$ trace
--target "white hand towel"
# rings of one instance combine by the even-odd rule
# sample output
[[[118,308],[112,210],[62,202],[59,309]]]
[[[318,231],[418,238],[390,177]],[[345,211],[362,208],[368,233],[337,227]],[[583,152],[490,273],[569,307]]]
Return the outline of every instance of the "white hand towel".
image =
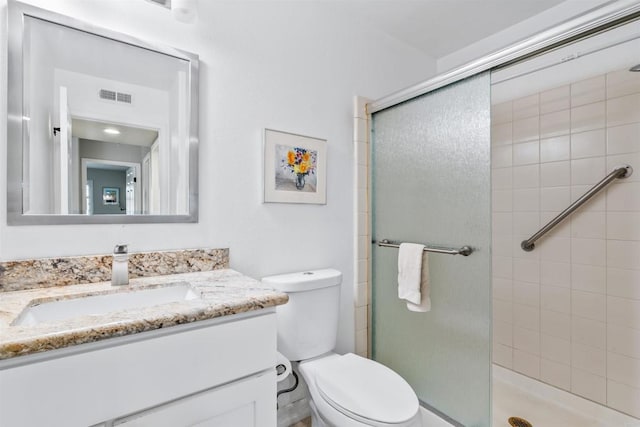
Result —
[[[428,259],[427,254],[423,251],[424,245],[409,243],[400,244],[398,259],[398,298],[407,300],[407,308],[411,311],[425,312],[430,310]]]
[[[421,296],[421,300],[420,304],[415,304],[411,302],[407,301],[407,306],[408,310],[416,312],[426,312],[430,311],[431,307],[430,291],[429,272],[429,257],[427,252],[423,252],[422,259],[421,277],[420,292]]]

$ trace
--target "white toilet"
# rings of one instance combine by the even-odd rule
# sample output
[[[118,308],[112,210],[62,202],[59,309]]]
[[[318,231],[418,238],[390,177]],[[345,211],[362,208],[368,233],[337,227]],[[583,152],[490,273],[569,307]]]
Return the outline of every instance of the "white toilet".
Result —
[[[368,426],[385,427],[422,427],[417,396],[408,383],[394,371],[374,361],[352,354],[339,355],[333,352],[336,341],[340,294],[341,272],[331,269],[326,269],[266,277],[262,279],[263,283],[288,294],[289,303],[277,307],[278,337],[278,351],[291,361],[300,361],[299,369],[307,384],[311,395],[312,427],[360,427]]]

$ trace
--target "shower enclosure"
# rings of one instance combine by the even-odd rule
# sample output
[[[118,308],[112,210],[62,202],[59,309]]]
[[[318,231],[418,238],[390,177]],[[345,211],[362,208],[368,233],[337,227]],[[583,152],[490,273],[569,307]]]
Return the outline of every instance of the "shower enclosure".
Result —
[[[490,320],[491,316],[490,275],[490,106],[489,73],[484,73],[373,115],[372,133],[373,239],[425,243],[430,246],[473,247],[475,251],[468,256],[429,253],[432,308],[429,313],[411,313],[397,298],[397,249],[374,245],[373,253],[373,358],[393,368],[409,381],[422,401],[467,425],[488,425],[490,401]]]
[[[457,426],[508,426],[512,416],[527,419],[537,427],[561,425],[640,425],[640,216],[640,73],[633,70],[640,62],[640,22],[632,19],[638,4],[608,20],[601,18],[602,29],[592,24],[584,38],[572,33],[571,40],[526,53],[526,57],[484,61],[484,65],[428,82],[417,96],[399,95],[399,102],[378,101],[371,116],[372,272],[372,357],[394,369],[412,385],[423,405]],[[472,247],[470,256],[433,253],[428,256],[431,308],[427,313],[410,312],[397,297],[397,249],[380,244],[384,239],[393,243],[412,242],[447,248]],[[625,178],[619,173],[593,191],[593,196],[548,230],[538,231],[617,168],[625,166]],[[537,240],[533,249],[525,243],[535,234]],[[494,373],[493,416],[492,411],[492,369]],[[537,390],[535,397],[524,390]]]
[[[498,365],[625,414],[640,417],[640,261],[640,192],[640,73],[631,70],[640,60],[640,24],[636,21],[532,59],[495,71],[492,75],[492,123],[493,307],[493,361]],[[586,193],[594,195],[558,225],[544,233],[546,224]],[[573,425],[588,425],[588,420],[576,414]],[[527,243],[536,235],[541,237],[530,252]],[[624,425],[617,421],[604,419],[604,425]],[[505,409],[496,405],[496,415]]]

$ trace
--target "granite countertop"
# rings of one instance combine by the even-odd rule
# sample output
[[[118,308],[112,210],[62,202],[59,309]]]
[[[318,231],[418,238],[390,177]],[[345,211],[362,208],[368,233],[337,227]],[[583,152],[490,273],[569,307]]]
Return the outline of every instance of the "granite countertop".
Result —
[[[62,348],[171,326],[246,312],[284,304],[288,301],[288,295],[264,286],[260,282],[229,269],[131,279],[128,286],[111,286],[110,282],[71,285],[0,293],[0,360]],[[126,292],[171,285],[188,285],[200,298],[135,309],[112,311],[105,315],[87,315],[33,325],[13,325],[15,321],[26,307],[52,301],[77,298],[81,296]]]

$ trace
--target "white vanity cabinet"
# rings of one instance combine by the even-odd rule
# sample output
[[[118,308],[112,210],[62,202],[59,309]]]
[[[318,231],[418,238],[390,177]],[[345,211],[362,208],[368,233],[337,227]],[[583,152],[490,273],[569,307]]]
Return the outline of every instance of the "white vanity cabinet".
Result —
[[[270,415],[273,409],[273,399],[264,399],[265,395],[274,394],[273,385],[275,381],[275,370],[262,375],[241,380],[184,398],[138,414],[115,420],[113,426],[132,427],[165,427],[186,426],[209,427],[270,427],[274,425],[270,419]]]
[[[0,426],[33,427],[85,427],[89,426],[158,427],[207,426],[226,427],[276,427],[276,320],[274,307],[256,311],[115,338],[54,351],[0,361]]]

